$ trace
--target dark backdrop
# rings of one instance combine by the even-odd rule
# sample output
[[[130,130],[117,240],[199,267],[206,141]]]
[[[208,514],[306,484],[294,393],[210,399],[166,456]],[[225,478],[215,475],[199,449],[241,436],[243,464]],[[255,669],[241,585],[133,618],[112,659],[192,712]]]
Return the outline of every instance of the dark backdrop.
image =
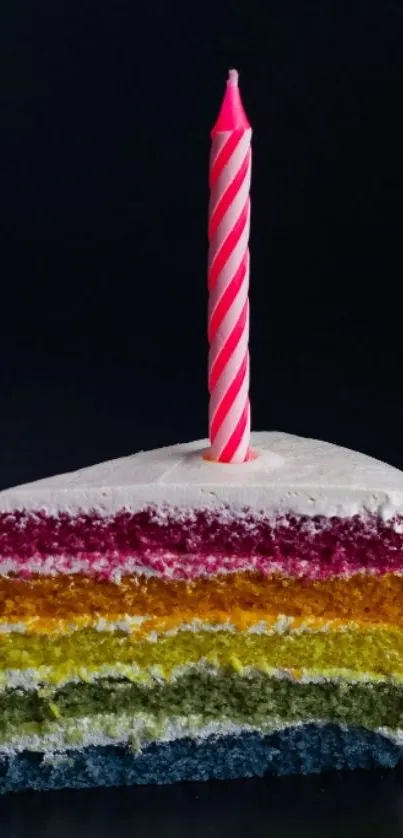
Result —
[[[239,67],[244,104],[254,129],[251,301],[252,408],[255,429],[276,429],[322,438],[369,453],[403,468],[403,362],[401,319],[403,8],[402,0],[348,0],[237,2],[174,0],[3,2],[1,32],[6,97],[3,105],[1,295],[0,363],[1,407],[0,488],[145,448],[206,436],[206,229],[209,132],[218,110],[229,66]]]
[[[354,447],[403,467],[403,396],[400,288],[402,280],[402,186],[403,2],[279,1],[252,3],[194,3],[187,1],[74,3],[60,0],[22,4],[8,0],[1,29],[6,70],[2,204],[4,209],[0,347],[2,409],[0,486],[4,486],[154,446],[206,436],[206,230],[209,133],[219,107],[229,65],[240,68],[243,99],[254,129],[253,204],[251,247],[251,333],[253,426],[257,429],[281,429]]]

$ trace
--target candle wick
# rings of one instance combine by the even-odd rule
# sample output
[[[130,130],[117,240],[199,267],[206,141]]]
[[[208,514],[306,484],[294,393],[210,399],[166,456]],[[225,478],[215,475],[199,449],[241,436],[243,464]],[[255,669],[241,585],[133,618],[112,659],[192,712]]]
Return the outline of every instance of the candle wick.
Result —
[[[237,70],[232,68],[229,72],[228,83],[234,86],[238,86],[238,79],[239,75]]]

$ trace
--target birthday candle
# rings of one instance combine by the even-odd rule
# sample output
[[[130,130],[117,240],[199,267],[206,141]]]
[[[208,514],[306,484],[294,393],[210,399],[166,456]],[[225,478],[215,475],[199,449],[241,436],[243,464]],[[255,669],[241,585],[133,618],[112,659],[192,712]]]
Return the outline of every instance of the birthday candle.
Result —
[[[212,131],[212,142],[210,164],[210,180],[208,285],[209,293],[208,322],[209,360],[208,365],[210,459],[225,463],[242,463],[249,459],[250,427],[249,379],[249,301],[248,297],[249,279],[249,252],[251,156],[251,129],[240,98],[237,70],[230,70],[225,95],[217,121]]]

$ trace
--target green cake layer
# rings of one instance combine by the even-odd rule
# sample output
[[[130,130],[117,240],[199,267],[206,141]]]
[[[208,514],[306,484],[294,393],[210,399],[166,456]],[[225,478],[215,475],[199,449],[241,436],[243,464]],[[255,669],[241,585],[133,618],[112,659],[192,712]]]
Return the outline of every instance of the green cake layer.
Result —
[[[272,717],[286,721],[297,721],[315,718],[339,721],[371,729],[403,727],[403,685],[394,683],[300,682],[285,678],[277,679],[256,671],[252,676],[242,676],[229,670],[214,674],[201,670],[191,671],[174,681],[155,684],[152,688],[125,680],[106,679],[93,683],[70,683],[60,689],[27,693],[21,689],[4,691],[0,696],[0,737],[3,742],[22,733],[39,735],[49,729],[49,723],[91,717],[100,714],[129,717],[146,714],[162,722],[173,717],[197,716],[202,724],[215,720],[229,720],[237,724],[250,724],[259,728]]]

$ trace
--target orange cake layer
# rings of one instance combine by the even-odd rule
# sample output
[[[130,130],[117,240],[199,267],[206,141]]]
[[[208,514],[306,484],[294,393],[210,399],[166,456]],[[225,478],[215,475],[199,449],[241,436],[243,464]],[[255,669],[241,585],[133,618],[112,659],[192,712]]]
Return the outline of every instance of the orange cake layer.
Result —
[[[300,618],[319,618],[323,620],[353,620],[357,622],[403,625],[403,577],[390,574],[380,577],[365,575],[324,580],[292,579],[277,575],[265,577],[255,573],[238,573],[211,578],[200,578],[192,581],[176,580],[167,581],[154,577],[126,577],[119,584],[108,581],[98,581],[78,575],[50,577],[39,576],[24,580],[13,578],[0,577],[0,620],[4,622],[29,621],[33,618],[74,621],[81,617],[117,619],[122,616],[152,616],[160,618],[175,618],[175,623],[197,618],[211,622],[225,622],[237,616],[237,624],[243,611],[245,616],[253,614],[254,620],[273,617],[280,614]]]

